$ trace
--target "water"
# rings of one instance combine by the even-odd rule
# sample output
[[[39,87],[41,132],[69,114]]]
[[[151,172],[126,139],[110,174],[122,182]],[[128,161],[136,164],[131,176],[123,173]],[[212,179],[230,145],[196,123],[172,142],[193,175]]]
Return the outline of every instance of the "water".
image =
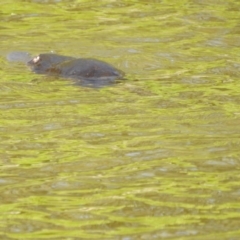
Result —
[[[239,162],[240,112],[239,50],[240,42],[239,32],[240,4],[236,1],[110,1],[5,1],[1,4],[0,27],[0,54],[1,58],[0,81],[0,140],[0,162],[1,166],[0,179],[0,239],[117,239],[122,240],[145,239],[239,239],[240,206],[239,202],[240,192]],[[6,55],[12,51],[25,51],[34,55],[43,52],[52,52],[77,57],[93,57],[110,63],[126,72],[127,79],[112,86],[99,89],[88,88],[74,85],[69,79],[58,79],[31,73],[25,65],[6,61]]]

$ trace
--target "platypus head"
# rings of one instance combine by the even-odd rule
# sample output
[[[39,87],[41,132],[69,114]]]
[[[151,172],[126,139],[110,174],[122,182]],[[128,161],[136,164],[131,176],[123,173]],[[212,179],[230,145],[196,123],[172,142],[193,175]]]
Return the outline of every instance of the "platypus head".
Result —
[[[55,54],[50,53],[46,53],[44,54],[40,54],[29,61],[28,60],[27,64],[31,69],[34,72],[40,74],[53,73],[58,73],[58,69],[59,70],[57,67],[58,64],[69,60],[73,59],[75,58],[63,56]]]

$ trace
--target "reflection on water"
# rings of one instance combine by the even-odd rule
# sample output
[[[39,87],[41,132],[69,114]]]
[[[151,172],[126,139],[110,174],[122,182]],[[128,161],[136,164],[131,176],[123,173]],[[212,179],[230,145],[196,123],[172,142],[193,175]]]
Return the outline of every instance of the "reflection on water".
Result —
[[[1,63],[0,132],[1,145],[0,152],[1,165],[0,182],[1,194],[0,235],[1,239],[179,239],[239,239],[240,204],[239,149],[239,107],[240,101],[239,86],[239,16],[240,4],[236,1],[192,1],[184,2],[141,1],[135,2],[106,0],[97,2],[85,1],[27,1],[12,1],[2,6],[0,46]],[[51,78],[30,73],[24,65],[6,62],[5,57],[8,52],[19,50],[34,54],[53,51],[57,53],[79,57],[92,57],[109,62],[126,72],[128,80],[102,89],[94,89],[73,85],[69,80]]]

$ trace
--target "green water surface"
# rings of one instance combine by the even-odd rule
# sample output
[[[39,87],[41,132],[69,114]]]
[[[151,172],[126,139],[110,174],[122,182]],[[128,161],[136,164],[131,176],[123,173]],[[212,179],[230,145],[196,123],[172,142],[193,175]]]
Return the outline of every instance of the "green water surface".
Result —
[[[42,239],[60,240],[97,239],[127,240],[144,239],[173,239],[190,240],[221,239],[240,240],[240,45],[240,2],[236,0],[168,0],[101,0],[97,1],[83,0],[1,0],[0,17],[0,229],[0,239],[6,240],[25,239],[37,240]],[[70,80],[33,74],[22,64],[7,62],[6,55],[12,51],[26,51],[32,54],[51,52],[77,57],[90,57],[109,62],[126,73],[126,79],[114,85],[99,89],[77,86]]]

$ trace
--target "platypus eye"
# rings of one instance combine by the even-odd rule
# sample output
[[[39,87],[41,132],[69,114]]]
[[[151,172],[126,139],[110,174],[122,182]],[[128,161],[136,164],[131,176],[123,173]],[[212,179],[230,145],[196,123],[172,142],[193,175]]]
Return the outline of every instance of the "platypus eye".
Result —
[[[32,59],[34,60],[31,60],[35,63],[38,63],[36,62],[40,61],[40,56],[38,56]]]

